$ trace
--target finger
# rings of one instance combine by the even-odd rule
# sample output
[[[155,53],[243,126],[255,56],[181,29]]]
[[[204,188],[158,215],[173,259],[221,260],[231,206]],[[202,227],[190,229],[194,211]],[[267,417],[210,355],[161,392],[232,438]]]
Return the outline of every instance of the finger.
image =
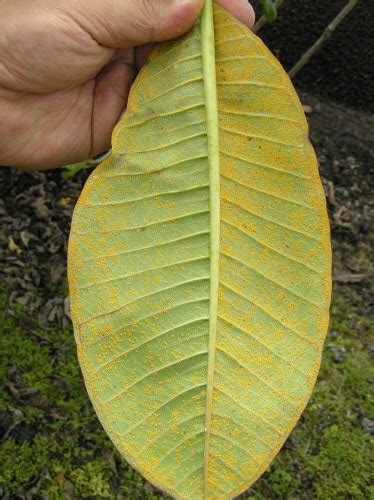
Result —
[[[155,45],[154,43],[147,43],[149,44],[142,45],[138,47],[136,47],[135,52],[135,60],[137,69],[140,70],[144,65],[147,61],[150,54]]]
[[[59,92],[40,95],[36,94],[23,94],[14,92],[14,99],[10,98],[5,105],[1,104],[0,109],[6,117],[5,127],[0,127],[0,152],[1,160],[6,164],[22,168],[45,169],[82,161],[89,156],[91,139],[91,122],[94,81],[92,80],[85,84],[74,88]]]
[[[255,20],[255,14],[253,8],[247,0],[216,0],[216,3],[229,12],[244,24],[251,28],[253,27]]]
[[[89,3],[85,0],[65,0],[64,8],[75,21],[100,44],[112,48],[126,47],[175,38],[186,32],[197,18],[205,0],[129,0],[122,1],[114,0],[93,0]]]
[[[107,66],[104,70],[97,78],[94,96],[92,115],[91,150],[90,155],[94,156],[107,150],[111,147],[111,137],[113,129],[120,118],[126,107],[131,84],[136,76],[136,70],[133,65],[119,59]]]
[[[145,65],[151,52],[155,46],[155,43],[149,43],[135,47],[123,49],[117,49],[114,53],[112,61],[118,60],[118,59],[131,65],[138,71]]]
[[[251,28],[253,27],[255,20],[255,14],[254,10],[247,0],[216,0],[217,4],[218,4],[233,15],[240,21],[244,24]],[[135,60],[137,69],[139,70],[143,67],[147,60],[150,53],[154,46],[154,43],[147,43],[149,44],[142,45],[136,48],[135,53]]]

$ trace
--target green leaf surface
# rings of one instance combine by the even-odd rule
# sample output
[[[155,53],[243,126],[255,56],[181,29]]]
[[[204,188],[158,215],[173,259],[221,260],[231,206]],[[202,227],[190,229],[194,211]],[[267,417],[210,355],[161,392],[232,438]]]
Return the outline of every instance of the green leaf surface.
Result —
[[[259,39],[224,11],[214,6],[207,1],[200,24],[178,40],[158,45],[133,86],[127,111],[113,134],[113,155],[90,176],[75,210],[69,247],[69,278],[73,318],[79,357],[89,393],[102,424],[123,456],[149,480],[174,497],[190,499],[227,499],[247,489],[269,465],[297,421],[310,396],[317,374],[327,327],[330,295],[330,249],[328,220],[315,156],[307,136],[307,125],[298,98],[285,72]]]

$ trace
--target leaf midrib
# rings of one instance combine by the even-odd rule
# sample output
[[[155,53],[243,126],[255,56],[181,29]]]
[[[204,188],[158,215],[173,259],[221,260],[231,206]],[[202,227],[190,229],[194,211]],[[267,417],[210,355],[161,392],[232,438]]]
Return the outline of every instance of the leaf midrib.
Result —
[[[204,458],[204,498],[208,498],[209,462],[213,393],[216,346],[216,338],[218,307],[219,266],[220,244],[220,178],[219,137],[215,56],[214,26],[213,17],[213,0],[206,0],[201,17],[201,31],[204,89],[205,93],[208,152],[210,195],[210,294],[209,321],[208,365],[207,378],[207,391],[205,425]]]

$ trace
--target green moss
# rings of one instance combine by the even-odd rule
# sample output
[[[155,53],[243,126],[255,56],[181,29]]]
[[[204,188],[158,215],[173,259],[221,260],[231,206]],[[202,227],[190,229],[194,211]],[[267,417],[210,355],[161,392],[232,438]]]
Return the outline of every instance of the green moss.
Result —
[[[72,481],[75,486],[75,492],[79,498],[86,498],[94,496],[102,498],[110,498],[111,494],[110,489],[110,482],[109,484],[110,475],[108,471],[108,465],[101,460],[97,461],[92,461],[73,471],[70,476]]]
[[[8,385],[0,388],[0,411],[4,418],[3,431],[13,425],[6,439],[0,443],[0,485],[12,494],[20,491],[27,492],[37,484],[38,492],[52,500],[67,498],[95,498],[153,500],[163,497],[121,459],[100,426],[85,391],[76,355],[72,330],[33,331],[30,327],[20,328],[18,318],[3,316],[0,320],[0,331],[2,346],[0,354],[0,376]],[[374,498],[374,491],[370,490],[370,473],[374,467],[369,454],[370,437],[361,424],[363,417],[374,419],[373,401],[369,381],[374,375],[367,345],[372,342],[372,323],[360,314],[348,286],[335,289],[330,335],[327,340],[321,372],[312,398],[301,420],[267,473],[241,498],[268,499],[365,499]],[[24,395],[17,399],[10,389],[9,382]],[[344,356],[336,362],[336,347],[343,347]],[[14,409],[23,413],[15,418]],[[5,297],[0,292],[0,306]],[[19,315],[25,315],[20,308]]]
[[[30,442],[25,442],[18,444],[12,439],[8,439],[2,444],[0,452],[0,461],[1,465],[0,478],[0,485],[6,485],[11,491],[15,491],[20,486],[30,482],[39,472],[45,465],[48,458],[48,439],[42,436],[38,436]]]
[[[311,476],[315,478],[314,488],[316,498],[320,499],[333,498],[369,498],[369,486],[368,482],[371,471],[368,460],[369,454],[369,444],[364,432],[360,430],[352,431],[349,425],[345,426],[342,424],[335,424],[325,430],[322,436],[320,450],[314,455],[313,455],[306,465],[306,470]]]

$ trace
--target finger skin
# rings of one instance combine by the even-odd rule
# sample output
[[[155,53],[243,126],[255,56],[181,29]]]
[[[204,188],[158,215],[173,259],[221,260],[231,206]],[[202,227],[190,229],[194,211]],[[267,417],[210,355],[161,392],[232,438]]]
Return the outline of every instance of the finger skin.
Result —
[[[240,21],[244,24],[250,28],[252,28],[254,24],[255,20],[255,14],[253,8],[247,0],[216,0],[216,3],[229,12]]]
[[[120,118],[126,106],[131,85],[136,76],[136,69],[131,65],[121,60],[115,61],[102,72],[97,79],[94,96],[92,117],[91,148],[90,156],[94,156],[109,149],[111,145],[111,135],[114,127]]]
[[[99,92],[97,94],[97,98],[99,102],[94,102],[95,110],[93,114],[93,131],[92,154],[97,154],[110,147],[110,136],[117,119],[115,117],[120,117],[125,107],[130,87],[135,76],[129,71],[124,69],[122,75],[117,67],[117,75],[122,79],[115,81],[114,73],[110,78],[105,74],[105,78],[108,78],[107,85],[111,84],[113,89],[121,89],[125,98],[118,98],[118,95],[114,95],[110,93],[110,87],[106,88],[108,93],[107,98],[110,101],[113,108],[112,120],[106,112],[108,108]],[[239,20],[250,28],[254,26],[255,16],[253,9],[246,0],[217,0],[217,3],[223,8],[230,12]],[[149,54],[154,46],[154,43],[148,43],[138,47],[135,51],[135,60],[137,71],[145,64]],[[107,116],[106,120],[102,120],[103,112]]]
[[[255,22],[255,13],[253,7],[249,4],[247,0],[216,0],[216,3],[229,12],[235,17],[249,28],[252,28]],[[151,51],[154,46],[153,42],[146,44],[139,47],[136,52],[136,61],[137,69],[140,69],[146,62],[149,55]]]
[[[65,8],[84,29],[100,44],[112,48],[123,48],[136,45],[167,40],[177,37],[186,32],[197,18],[204,4],[204,0],[151,0],[147,1],[141,0],[129,0],[121,2],[110,0],[99,0],[88,2],[84,0],[69,0]],[[217,3],[230,12],[248,27],[252,27],[254,22],[254,10],[246,0],[217,0]]]
[[[180,35],[189,29],[200,13],[204,0],[79,0],[14,0],[0,0],[1,7],[0,26],[0,64],[4,67],[0,74],[0,163],[34,169],[43,169],[84,160],[109,148],[113,128],[126,108],[129,91],[138,71],[145,63],[154,42],[173,38]],[[220,5],[249,27],[253,26],[254,14],[246,0],[216,0]]]
[[[76,22],[100,44],[106,47],[115,48],[121,48],[153,42],[168,40],[179,36],[187,31],[198,17],[203,6],[205,0],[127,0],[123,1],[113,0],[97,0],[89,2],[85,0],[64,0],[63,9],[72,16]]]

